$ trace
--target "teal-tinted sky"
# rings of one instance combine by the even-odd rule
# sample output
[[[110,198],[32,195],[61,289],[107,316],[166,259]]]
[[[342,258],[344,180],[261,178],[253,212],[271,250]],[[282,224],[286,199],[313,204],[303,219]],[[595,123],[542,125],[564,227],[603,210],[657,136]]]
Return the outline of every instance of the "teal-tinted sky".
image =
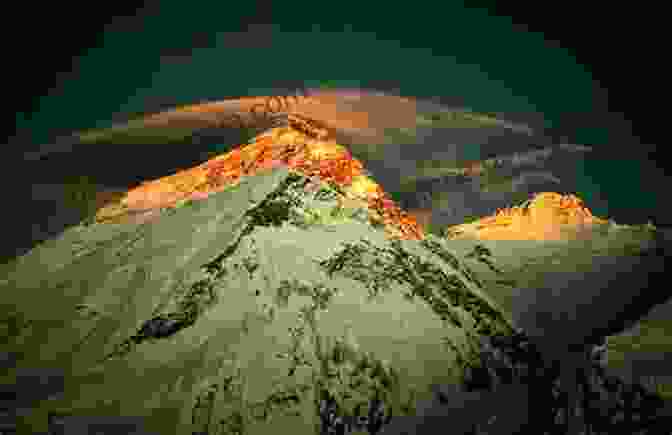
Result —
[[[436,15],[406,11],[376,11],[376,21],[353,12],[346,25],[333,15],[326,25],[301,24],[301,18],[277,17],[283,24],[253,27],[250,34],[235,34],[230,30],[244,29],[243,23],[226,23],[227,9],[185,9],[167,1],[160,14],[143,20],[142,32],[111,32],[81,60],[78,73],[66,84],[41,100],[40,109],[29,124],[19,121],[22,126],[41,126],[35,133],[36,139],[47,129],[77,129],[105,123],[113,112],[144,110],[148,100],[160,99],[170,103],[223,96],[263,93],[288,83],[329,84],[342,86],[395,85],[405,94],[423,96],[443,95],[463,100],[465,104],[484,111],[541,111],[551,120],[559,113],[593,110],[591,75],[575,62],[564,49],[550,47],[541,35],[514,31],[509,18],[489,16],[485,11],[445,5]],[[193,49],[194,44],[206,47]]]
[[[240,95],[264,94],[282,88],[322,86],[397,88],[402,94],[428,97],[441,96],[479,111],[542,112],[548,126],[556,126],[567,113],[596,113],[604,103],[593,98],[596,85],[584,67],[578,64],[567,51],[544,41],[543,35],[516,31],[509,18],[489,16],[485,10],[464,9],[456,2],[444,2],[440,10],[387,9],[366,11],[329,8],[318,15],[330,21],[319,26],[313,24],[316,9],[302,18],[299,7],[273,11],[274,26],[264,25],[248,28],[221,2],[219,7],[185,9],[182,2],[166,2],[159,13],[143,21],[141,29],[108,34],[79,61],[79,69],[67,82],[40,101],[39,110],[30,117],[18,115],[17,127],[29,132],[34,144],[47,141],[54,132],[107,126],[117,114],[156,109],[160,106]],[[601,162],[577,162],[585,179],[583,195],[588,201],[599,191],[629,192],[628,197],[609,194],[609,201],[615,210],[630,206],[634,194],[648,207],[655,207],[656,192],[639,192],[636,183],[638,169],[627,162],[616,162],[612,168]],[[603,127],[572,130],[572,139],[578,143],[605,145],[614,140]],[[615,169],[635,175],[614,180]],[[603,205],[597,213],[610,213]]]

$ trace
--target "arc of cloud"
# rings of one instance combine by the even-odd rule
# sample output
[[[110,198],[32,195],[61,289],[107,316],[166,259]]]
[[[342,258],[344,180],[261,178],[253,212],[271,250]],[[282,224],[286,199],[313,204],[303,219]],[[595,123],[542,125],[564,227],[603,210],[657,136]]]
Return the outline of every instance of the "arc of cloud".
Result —
[[[532,130],[526,126],[507,122],[492,114],[476,112],[461,108],[449,109],[438,106],[428,110],[427,105],[414,99],[366,90],[318,90],[302,91],[293,95],[245,97],[234,99],[198,103],[144,115],[106,128],[81,131],[57,140],[39,151],[24,156],[26,160],[38,160],[51,154],[71,151],[78,144],[100,145],[107,144],[121,145],[126,144],[136,145],[177,142],[187,139],[200,131],[210,129],[255,129],[257,133],[276,126],[286,121],[288,115],[295,114],[321,122],[331,129],[341,142],[347,145],[385,144],[409,135],[415,138],[416,128],[463,128],[502,127],[531,134]]]

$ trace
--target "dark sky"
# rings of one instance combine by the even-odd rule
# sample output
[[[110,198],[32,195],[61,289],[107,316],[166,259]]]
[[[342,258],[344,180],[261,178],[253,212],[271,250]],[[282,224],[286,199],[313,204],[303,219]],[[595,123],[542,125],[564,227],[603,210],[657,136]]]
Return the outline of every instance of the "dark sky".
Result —
[[[544,118],[554,136],[600,149],[593,159],[576,162],[581,183],[598,187],[586,200],[609,196],[609,215],[618,215],[625,222],[641,222],[653,218],[654,222],[672,224],[666,203],[657,199],[667,181],[663,155],[657,148],[663,111],[655,109],[663,70],[658,60],[661,28],[652,9],[640,10],[611,5],[608,12],[586,9],[585,3],[518,7],[480,3],[482,9],[465,9],[450,1],[438,9],[384,8],[340,5],[324,13],[312,3],[293,2],[291,9],[239,1],[233,10],[229,2],[185,7],[185,3],[151,1],[136,9],[108,3],[88,9],[66,4],[40,6],[39,11],[17,5],[6,16],[24,24],[22,33],[4,28],[5,55],[10,61],[3,72],[8,85],[7,104],[15,109],[15,125],[9,129],[10,144],[5,149],[6,160],[73,130],[108,125],[111,119],[123,119],[132,111],[151,110],[199,100],[253,94],[275,93],[297,87],[318,85],[326,80],[350,87],[368,87],[433,99],[450,106],[465,106],[484,111],[505,111],[526,121]],[[131,164],[148,166],[156,151],[122,150],[91,151],[88,159],[103,158],[119,174],[138,172]],[[178,150],[161,149],[166,159],[196,161],[199,156]],[[93,162],[84,158],[60,164],[62,173],[77,171]],[[134,176],[154,176],[168,169],[159,169]],[[23,174],[38,170],[22,167]]]
[[[119,32],[129,35],[127,41],[140,45],[162,46],[159,53],[165,62],[182,62],[190,57],[194,49],[213,45],[212,28],[235,34],[234,38],[228,37],[224,47],[250,50],[267,46],[273,41],[267,24],[274,24],[283,30],[354,31],[374,32],[389,40],[403,40],[404,44],[425,47],[439,55],[454,52],[456,45],[465,46],[475,41],[486,41],[494,35],[474,21],[463,25],[473,27],[458,40],[449,40],[450,33],[442,38],[452,24],[449,13],[456,10],[425,10],[365,9],[336,8],[318,21],[307,7],[303,13],[299,2],[294,9],[263,7],[252,2],[234,9],[204,9],[200,7],[185,8],[182,2],[147,1],[142,7],[118,6],[100,6],[88,9],[75,6],[42,6],[38,12],[27,7],[16,6],[6,14],[16,21],[26,23],[25,37],[5,27],[5,47],[14,67],[4,73],[14,81],[33,84],[23,94],[17,109],[29,112],[36,109],[37,100],[26,97],[38,97],[59,88],[67,78],[76,77],[81,59],[76,59],[88,49],[102,46]],[[639,111],[652,102],[657,84],[655,79],[662,77],[657,56],[662,29],[654,9],[639,10],[631,7],[610,6],[608,19],[604,19],[604,11],[579,6],[579,2],[563,2],[563,7],[526,4],[516,8],[501,2],[471,2],[490,10],[474,14],[506,17],[516,32],[523,34],[533,33],[544,40],[546,46],[568,51],[594,76],[601,90],[597,90],[596,107],[602,111],[608,108],[615,114],[610,123],[624,117],[617,113]],[[399,76],[378,77],[381,87],[394,88],[401,85]],[[523,57],[522,47],[511,46],[508,54],[513,61]],[[560,89],[568,84],[552,80],[546,86]],[[311,59],[317,62],[329,53],[312,53]],[[433,27],[442,21],[444,26],[431,33],[422,27]],[[136,65],[124,64],[122,70],[133,70]],[[578,117],[566,112],[567,121]],[[346,46],[340,56],[347,57]],[[476,52],[469,61],[479,59]],[[297,49],[296,56],[301,58],[301,51]],[[633,108],[633,101],[641,104]]]
[[[611,6],[608,20],[600,19],[600,12],[567,6],[560,10],[550,7],[520,10],[505,10],[505,5],[489,11],[462,12],[452,20],[459,8],[444,10],[349,9],[345,7],[332,11],[317,26],[309,9],[303,14],[281,8],[262,7],[251,2],[238,10],[222,9],[185,8],[181,2],[152,2],[138,9],[108,6],[94,11],[62,6],[46,7],[39,15],[28,10],[17,12],[17,19],[32,23],[31,32],[43,37],[22,39],[17,34],[7,45],[15,67],[8,73],[13,80],[32,84],[15,107],[28,112],[39,110],[39,97],[64,89],[66,80],[82,80],[78,73],[94,70],[90,63],[97,54],[86,50],[105,46],[109,55],[121,57],[116,68],[109,76],[97,78],[96,84],[101,95],[116,82],[125,81],[126,93],[133,86],[141,87],[145,71],[191,62],[199,49],[217,46],[224,60],[244,50],[250,56],[243,59],[255,60],[254,51],[274,46],[274,33],[287,31],[354,32],[375,33],[377,38],[404,47],[419,48],[437,57],[456,55],[460,64],[483,64],[482,68],[471,68],[470,73],[480,70],[494,81],[513,81],[511,76],[517,75],[526,80],[538,75],[538,82],[525,86],[515,83],[520,97],[548,98],[561,116],[564,130],[573,132],[584,125],[608,124],[621,137],[633,136],[625,119],[634,117],[631,112],[644,110],[654,95],[656,72],[650,65],[656,63],[655,48],[649,45],[655,40],[655,11],[620,10]],[[321,80],[325,77],[310,77],[313,64],[326,63],[336,55],[342,64],[359,60],[354,48],[346,45],[354,39],[344,39],[339,53],[321,51],[303,39],[301,46],[281,45],[277,49],[288,53],[286,58],[307,63],[304,76],[299,76],[289,62],[264,65],[274,71],[277,83],[260,83],[260,87],[289,87],[304,80]],[[544,62],[554,62],[553,56],[535,61],[528,58],[538,56],[540,43],[552,50],[576,57],[583,68],[595,78],[592,94],[592,116],[586,116],[586,92],[571,90],[580,85],[572,81],[578,73],[552,76]],[[413,76],[402,70],[406,62],[397,62],[397,70],[371,78],[361,69],[350,77],[365,76],[368,84],[385,89],[405,88]],[[434,87],[424,90],[429,95],[441,98],[449,103],[480,104],[475,95],[460,95],[459,89],[447,85],[444,93]],[[202,93],[204,97],[218,97],[225,89],[213,89],[211,83]],[[636,22],[651,22],[650,26],[637,32],[625,32]],[[503,42],[496,41],[505,26],[511,27],[509,40]],[[165,96],[167,105],[182,97],[177,88],[172,96]],[[501,59],[483,49],[495,44]],[[188,84],[188,99],[199,93],[193,84]],[[576,100],[573,104],[560,100],[563,94]],[[366,53],[383,61],[385,53]],[[496,100],[498,95],[483,94],[482,99]],[[124,60],[117,50],[127,52],[129,57]],[[236,63],[236,71],[245,70],[245,66]],[[487,62],[498,65],[496,69],[486,67]],[[442,71],[449,78],[456,72]],[[142,51],[145,59],[133,56]],[[414,85],[413,90],[419,93],[423,90]],[[134,83],[128,76],[138,76]],[[356,63],[347,65],[356,70]]]

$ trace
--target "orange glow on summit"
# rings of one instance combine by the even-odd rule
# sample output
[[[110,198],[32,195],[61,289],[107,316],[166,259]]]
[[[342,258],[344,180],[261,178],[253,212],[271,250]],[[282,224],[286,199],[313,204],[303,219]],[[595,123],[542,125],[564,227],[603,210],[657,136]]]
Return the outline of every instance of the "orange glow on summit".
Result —
[[[169,176],[144,183],[128,191],[120,200],[100,208],[96,214],[96,222],[145,222],[155,217],[160,209],[174,207],[181,201],[205,199],[211,194],[238,183],[242,177],[254,175],[263,171],[282,166],[308,177],[317,177],[321,181],[334,183],[343,188],[345,195],[340,202],[364,201],[368,207],[371,221],[384,224],[388,236],[410,239],[420,239],[424,237],[423,231],[414,218],[396,205],[376,182],[368,177],[360,161],[354,159],[346,148],[326,139],[329,135],[308,120],[295,118],[289,127],[275,128],[254,138],[250,144],[242,146],[193,168],[181,171]],[[306,127],[312,129],[310,137],[305,131]]]

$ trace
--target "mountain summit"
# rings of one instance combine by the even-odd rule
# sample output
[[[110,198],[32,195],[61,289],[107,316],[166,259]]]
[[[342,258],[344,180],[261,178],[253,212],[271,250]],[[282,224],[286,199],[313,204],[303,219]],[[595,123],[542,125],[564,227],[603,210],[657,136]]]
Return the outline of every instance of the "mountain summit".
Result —
[[[242,177],[255,175],[277,167],[287,167],[293,172],[311,178],[315,182],[307,188],[318,188],[322,182],[339,191],[339,205],[344,209],[362,207],[368,209],[371,222],[383,224],[390,235],[406,238],[423,238],[423,232],[413,217],[400,209],[368,174],[360,161],[354,159],[346,148],[329,139],[325,128],[315,121],[291,115],[288,127],[275,128],[256,137],[247,145],[241,146],[228,153],[216,157],[194,168],[182,171],[170,176],[145,183],[129,191],[121,198],[99,209],[94,217],[97,222],[122,221],[126,219],[144,220],[156,215],[162,209],[181,206],[184,202],[203,200],[212,194],[235,186]]]
[[[330,130],[333,126],[290,112],[285,125],[274,126],[245,143],[189,169],[97,198],[91,218],[68,228],[0,267],[0,323],[4,330],[2,358],[13,382],[11,408],[1,416],[0,424],[22,433],[73,432],[117,425],[122,433],[259,435],[283,433],[321,435],[341,433],[396,434],[409,433],[490,433],[494,427],[504,433],[612,433],[616,424],[627,433],[662,433],[671,426],[662,395],[610,374],[601,356],[613,353],[606,342],[670,298],[666,291],[651,291],[652,276],[662,276],[672,241],[668,234],[651,226],[623,226],[593,216],[578,197],[545,191],[528,201],[437,235],[428,232],[394,200]],[[493,158],[457,171],[456,177],[480,177],[502,162]],[[178,113],[199,113],[194,107]]]

